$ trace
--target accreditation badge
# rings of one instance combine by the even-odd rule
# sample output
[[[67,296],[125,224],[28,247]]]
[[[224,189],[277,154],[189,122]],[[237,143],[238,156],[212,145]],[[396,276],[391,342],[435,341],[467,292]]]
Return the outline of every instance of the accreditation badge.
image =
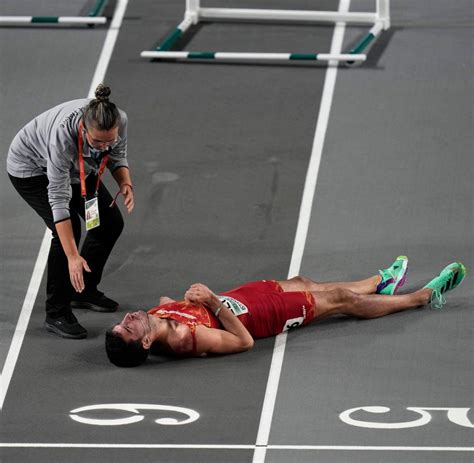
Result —
[[[99,209],[98,204],[98,198],[97,197],[85,202],[85,215],[86,229],[87,231],[97,227],[100,225]]]

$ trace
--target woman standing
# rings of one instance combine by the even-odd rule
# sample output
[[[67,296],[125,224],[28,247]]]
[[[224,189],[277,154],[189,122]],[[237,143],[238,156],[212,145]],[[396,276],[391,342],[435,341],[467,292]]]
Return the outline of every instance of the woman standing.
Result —
[[[133,190],[127,162],[127,114],[109,101],[110,89],[100,83],[95,92],[95,99],[82,99],[65,102],[39,115],[20,130],[13,140],[7,156],[7,170],[12,184],[25,201],[39,214],[53,234],[48,259],[46,311],[45,329],[65,338],[81,339],[87,337],[87,331],[81,326],[72,312],[71,307],[84,307],[103,312],[116,311],[119,305],[97,289],[106,261],[123,228],[123,219],[114,199],[100,180],[105,168],[109,169],[118,185],[128,212],[132,211],[134,204]],[[81,233],[80,217],[85,220],[87,233],[80,254],[78,250]]]

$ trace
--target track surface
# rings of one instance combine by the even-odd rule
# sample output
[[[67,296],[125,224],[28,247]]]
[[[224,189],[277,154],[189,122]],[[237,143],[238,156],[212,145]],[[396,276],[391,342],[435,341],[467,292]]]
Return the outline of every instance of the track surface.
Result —
[[[211,359],[173,361],[159,357],[133,372],[110,367],[103,352],[103,331],[131,308],[151,308],[162,294],[179,297],[191,282],[203,281],[218,292],[254,279],[287,277],[302,194],[327,68],[315,66],[150,63],[139,59],[139,51],[150,47],[182,20],[182,3],[134,1],[129,4],[106,76],[116,102],[130,115],[129,152],[137,203],[106,270],[102,289],[121,302],[120,314],[77,313],[91,335],[84,341],[66,341],[47,335],[42,328],[44,289],[43,281],[1,415],[0,443],[16,443],[254,445],[275,341],[262,339],[250,353]],[[424,284],[446,264],[459,259],[473,269],[472,59],[470,1],[457,2],[455,8],[438,1],[392,4],[393,29],[374,47],[371,61],[361,68],[339,70],[301,271],[316,280],[360,278],[374,273],[399,254],[408,254],[411,266],[406,291]],[[469,279],[449,297],[445,311],[419,310],[372,321],[336,320],[292,332],[288,339],[267,454],[266,462],[470,461],[473,452],[316,449],[274,449],[278,445],[321,446],[472,447],[472,429],[451,423],[444,412],[432,412],[433,420],[423,427],[398,430],[357,428],[343,423],[337,416],[346,409],[373,405],[392,407],[390,418],[359,412],[358,420],[391,422],[415,419],[406,407],[472,407],[472,284]],[[4,155],[15,132],[31,117],[58,102],[86,95],[107,29],[1,28],[1,108],[0,141]],[[2,324],[0,356],[5,359],[44,230],[41,222],[16,194],[2,172],[1,187]],[[329,50],[334,28],[322,27],[214,23],[201,27],[188,45],[189,49],[245,50],[314,52]],[[139,449],[30,448],[1,448],[2,461],[168,461],[251,462],[254,449]],[[70,420],[69,412],[77,407],[109,403],[143,403],[192,408],[200,413],[200,419],[183,427],[154,424],[156,418],[180,415],[146,411],[142,422],[121,426],[92,426]],[[1,14],[31,14],[31,1],[2,3]],[[35,14],[54,14],[60,8],[50,1],[42,3]],[[345,33],[345,47],[354,42],[364,31],[352,28]],[[372,2],[352,2],[350,10],[371,10]],[[84,5],[77,0],[60,14],[76,14]],[[287,1],[271,1],[265,7],[290,8]],[[321,9],[337,9],[337,2],[322,2]],[[310,1],[300,1],[298,8],[315,8]]]

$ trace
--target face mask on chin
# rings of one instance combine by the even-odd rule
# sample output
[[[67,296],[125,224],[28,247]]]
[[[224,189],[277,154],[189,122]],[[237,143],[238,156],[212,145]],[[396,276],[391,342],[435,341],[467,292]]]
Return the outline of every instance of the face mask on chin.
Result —
[[[104,151],[94,148],[93,148],[89,146],[89,153],[91,157],[94,161],[98,162],[101,160],[108,150],[104,150]]]

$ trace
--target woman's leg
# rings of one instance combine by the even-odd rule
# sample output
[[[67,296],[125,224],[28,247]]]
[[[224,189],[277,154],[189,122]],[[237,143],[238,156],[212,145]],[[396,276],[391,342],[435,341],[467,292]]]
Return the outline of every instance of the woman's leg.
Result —
[[[47,288],[46,311],[49,316],[58,317],[70,311],[70,303],[73,291],[72,286],[70,282],[67,258],[64,252],[55,228],[51,207],[49,203],[47,189],[49,181],[46,175],[42,175],[28,178],[18,178],[10,176],[10,179],[13,185],[22,198],[28,203],[43,220],[46,225],[52,232],[52,239],[48,257],[47,276]],[[71,217],[76,243],[80,241],[80,226],[79,217]]]
[[[57,234],[47,192],[48,180],[46,175],[27,178],[18,178],[9,176],[13,185],[20,195],[35,211],[42,218],[46,225],[52,232],[53,236],[48,257],[47,276],[47,290],[45,326],[47,330],[66,338],[80,339],[87,337],[87,332],[78,322],[71,310],[71,301],[73,290],[70,280],[68,262]],[[80,239],[80,218],[71,210],[71,220],[76,244]]]
[[[123,229],[124,223],[121,213],[117,205],[111,208],[109,206],[113,199],[105,186],[101,182],[99,188],[98,201],[100,220],[100,226],[88,231],[81,250],[81,255],[87,262],[92,272],[90,273],[84,272],[84,279],[86,286],[86,291],[92,292],[96,290],[101,280],[104,267],[113,248]],[[73,207],[84,219],[84,201],[80,194],[79,185],[73,185]],[[87,180],[87,191],[91,191],[95,188],[96,180],[96,176],[91,176]]]

